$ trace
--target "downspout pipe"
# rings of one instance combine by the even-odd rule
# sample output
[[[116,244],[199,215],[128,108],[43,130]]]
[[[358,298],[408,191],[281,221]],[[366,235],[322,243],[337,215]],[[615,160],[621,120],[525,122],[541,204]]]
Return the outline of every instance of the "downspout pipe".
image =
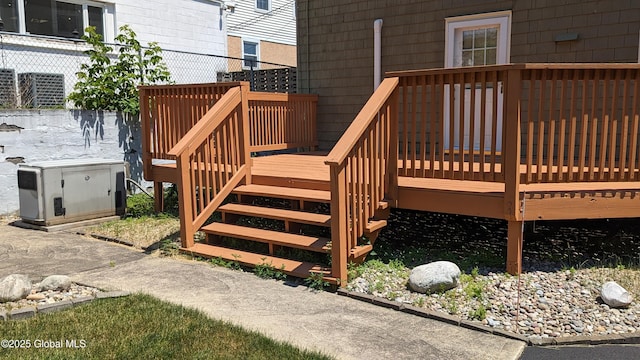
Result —
[[[374,91],[377,89],[381,82],[381,31],[383,23],[383,19],[376,19],[374,22]]]

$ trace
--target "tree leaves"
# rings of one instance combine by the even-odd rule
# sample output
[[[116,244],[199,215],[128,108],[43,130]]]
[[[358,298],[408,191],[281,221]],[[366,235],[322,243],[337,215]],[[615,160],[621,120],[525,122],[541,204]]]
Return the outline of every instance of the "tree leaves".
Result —
[[[171,82],[169,71],[162,57],[162,49],[154,42],[148,44],[148,48],[143,49],[134,32],[129,26],[125,25],[119,28],[120,33],[114,38],[118,42],[116,54],[113,47],[104,44],[102,36],[96,32],[94,27],[88,27],[83,38],[92,48],[84,52],[89,56],[89,63],[85,63],[80,66],[80,71],[76,73],[78,80],[68,98],[76,107],[89,110],[102,110],[117,111],[133,115],[139,113],[139,107],[138,86]]]

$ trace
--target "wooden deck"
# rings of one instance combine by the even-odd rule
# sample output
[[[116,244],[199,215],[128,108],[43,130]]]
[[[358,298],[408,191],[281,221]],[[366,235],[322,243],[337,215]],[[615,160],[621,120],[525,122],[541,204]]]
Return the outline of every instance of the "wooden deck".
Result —
[[[584,218],[612,218],[640,216],[640,182],[573,182],[571,183],[553,183],[521,184],[519,190],[523,208],[523,220],[554,220]],[[399,196],[397,208],[497,218],[504,218],[503,201],[506,184],[494,182],[423,178],[399,176],[398,180]],[[319,153],[313,154],[297,154],[277,155],[253,158],[253,184],[284,185],[294,187],[327,190],[329,186],[329,167],[325,164],[326,156]],[[523,164],[520,175],[526,176],[526,168]],[[403,165],[399,160],[399,169]]]
[[[582,218],[619,218],[640,216],[640,182],[566,182],[564,183],[549,183],[521,184],[519,190],[522,212],[522,221],[540,220],[562,220]],[[499,182],[422,178],[398,176],[398,188],[399,196],[396,208],[504,219],[503,202],[506,184]],[[252,158],[252,184],[329,191],[330,185],[329,166],[325,164],[327,157],[325,152],[271,155]],[[155,165],[161,174],[175,174],[175,164],[166,163],[161,165]],[[526,177],[526,165],[520,167],[522,177]],[[398,168],[403,169],[403,162],[399,159]]]
[[[237,228],[234,223],[207,229],[212,237],[236,233],[269,244],[268,259],[276,259],[277,246],[313,249],[308,240],[297,236],[302,224],[320,222],[331,229],[331,278],[344,286],[348,261],[361,261],[372,248],[379,230],[385,226],[390,207],[505,219],[508,225],[506,270],[514,275],[522,271],[522,222],[533,220],[640,217],[640,64],[512,64],[495,66],[392,72],[385,78],[328,154],[297,152],[317,148],[316,96],[291,94],[256,94],[244,83],[141,87],[144,177],[152,182],[175,182],[179,189],[182,248],[209,256],[233,256],[232,252],[194,245],[194,235],[217,210],[230,222],[240,213],[259,216],[260,210],[285,223],[286,236]],[[274,214],[245,201],[259,195],[291,200],[292,208]],[[330,219],[309,219],[302,213],[320,203],[329,203]],[[288,272],[316,268],[309,264],[282,262]],[[256,157],[257,152],[288,150],[299,153]],[[224,208],[223,202],[235,192],[240,203]],[[156,199],[162,199],[161,186],[156,186]],[[173,161],[162,165],[156,160]]]

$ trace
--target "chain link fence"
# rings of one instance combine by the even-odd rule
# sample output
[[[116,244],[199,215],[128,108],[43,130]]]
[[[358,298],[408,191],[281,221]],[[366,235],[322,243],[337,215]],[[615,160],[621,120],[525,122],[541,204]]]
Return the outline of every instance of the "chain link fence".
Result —
[[[83,40],[67,40],[58,38],[0,32],[0,109],[29,108],[66,108],[69,104],[65,99],[73,90],[81,64],[89,62],[89,56],[84,53],[91,48]],[[296,69],[285,65],[216,55],[167,50],[163,49],[162,56],[171,74],[171,80],[177,84],[204,83],[230,81],[249,81],[253,90],[258,91],[285,92],[296,92]],[[112,58],[117,59],[117,54],[114,50]],[[116,49],[118,44],[108,44]]]

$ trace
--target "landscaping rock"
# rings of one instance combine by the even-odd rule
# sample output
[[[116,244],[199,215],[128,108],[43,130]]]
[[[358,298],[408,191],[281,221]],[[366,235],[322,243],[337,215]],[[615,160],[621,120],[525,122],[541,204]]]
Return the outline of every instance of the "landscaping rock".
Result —
[[[437,291],[444,291],[456,287],[461,273],[457,265],[451,262],[445,261],[439,261],[427,264],[416,267],[412,270],[409,279],[409,286],[414,291],[422,293],[429,293]]]
[[[57,290],[68,290],[71,286],[71,281],[69,277],[64,275],[52,275],[47,277],[40,283],[39,288],[40,291]]]
[[[45,295],[41,293],[34,293],[29,295],[25,298],[28,300],[38,301],[46,299],[46,295]]]
[[[0,283],[0,302],[16,301],[24,298],[31,293],[32,284],[27,275],[13,274],[4,278]]]
[[[602,285],[601,293],[601,297],[604,302],[609,306],[613,308],[626,307],[630,305],[632,301],[632,297],[628,291],[614,281],[610,281]]]

